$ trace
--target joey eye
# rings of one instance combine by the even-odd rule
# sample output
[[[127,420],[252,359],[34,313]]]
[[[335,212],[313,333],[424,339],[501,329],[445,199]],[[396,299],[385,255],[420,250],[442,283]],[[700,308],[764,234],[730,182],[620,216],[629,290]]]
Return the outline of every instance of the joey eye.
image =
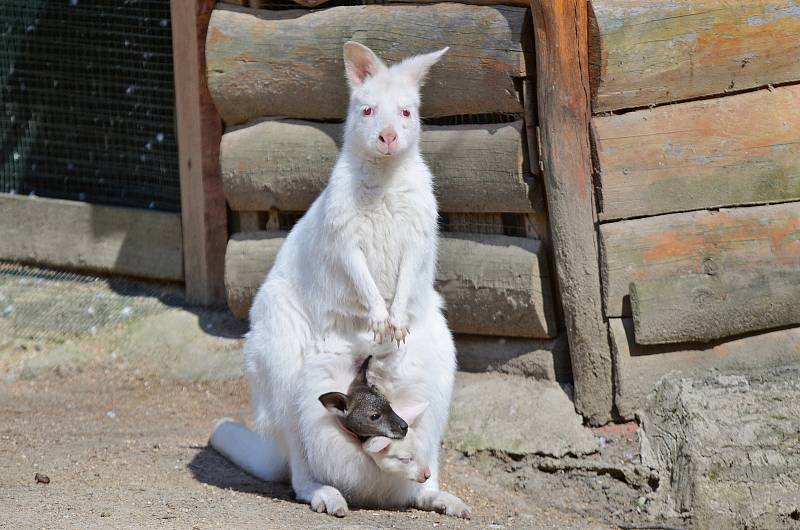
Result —
[[[411,458],[401,458],[403,457],[399,458],[400,462],[404,464],[408,464],[412,462]]]
[[[381,418],[381,414],[377,413],[370,415],[370,419],[373,421],[376,421],[380,419]]]
[[[409,109],[402,109],[401,113],[403,117],[407,118],[410,117],[411,113]]]
[[[362,115],[365,116],[371,116],[373,112],[373,110],[371,107],[367,106],[362,109]]]

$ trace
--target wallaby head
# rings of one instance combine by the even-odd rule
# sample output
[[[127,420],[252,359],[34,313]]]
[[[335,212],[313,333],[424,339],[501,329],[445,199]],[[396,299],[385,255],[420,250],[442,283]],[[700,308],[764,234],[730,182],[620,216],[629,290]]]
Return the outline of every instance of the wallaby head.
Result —
[[[385,437],[374,437],[370,438],[362,444],[362,448],[370,455],[380,469],[385,472],[399,474],[408,479],[423,483],[431,476],[431,471],[423,456],[423,452],[413,429],[409,429],[405,438],[401,440],[391,440]]]
[[[397,64],[388,67],[367,47],[352,41],[344,44],[344,60],[347,80],[350,86],[350,103],[346,122],[345,147],[365,158],[376,159],[387,159],[401,155],[418,145],[421,125],[419,112],[420,104],[420,89],[430,68],[438,61],[448,48],[431,53],[410,57]]]
[[[392,439],[399,439],[404,437],[408,430],[408,425],[392,408],[389,402],[374,386],[370,385],[367,379],[367,371],[371,359],[370,355],[362,364],[356,376],[348,388],[348,393],[329,392],[322,395],[318,398],[330,412],[339,417],[344,427],[362,439],[375,436],[380,436]]]

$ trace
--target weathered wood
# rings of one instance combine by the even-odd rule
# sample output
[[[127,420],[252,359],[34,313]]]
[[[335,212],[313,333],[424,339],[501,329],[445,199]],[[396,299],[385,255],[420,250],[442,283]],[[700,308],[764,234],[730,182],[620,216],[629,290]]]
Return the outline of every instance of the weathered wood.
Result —
[[[778,202],[800,198],[800,86],[788,86],[727,97],[672,105],[607,117],[595,117],[593,123],[603,200],[601,219],[607,220],[704,208],[757,203]]]
[[[273,265],[279,250],[286,236],[286,232],[272,231],[261,231],[257,232],[242,232],[233,235],[228,243],[225,262],[225,284],[228,307],[236,317],[242,319],[247,318],[255,294]]]
[[[800,11],[794,0],[745,0],[734,2],[723,0],[591,0],[593,15],[590,38],[593,108],[594,112],[640,107],[791,81],[800,80]]]
[[[631,315],[628,300],[629,284],[673,279],[695,275],[714,275],[723,278],[760,273],[769,277],[779,285],[784,281],[800,281],[800,202],[764,206],[683,213],[605,224],[600,227],[603,261],[603,269],[606,312],[608,316],[627,316]],[[762,296],[773,296],[766,292]]]
[[[556,331],[545,258],[539,242],[531,239],[492,235],[466,234],[448,234],[440,240],[439,263],[436,281],[438,289],[445,299],[449,324],[453,332],[514,337],[550,338],[556,335]],[[237,233],[229,242],[226,260],[226,284],[230,309],[239,319],[246,316],[253,298],[275,258],[286,232]]]
[[[205,43],[209,18],[215,4],[214,0],[171,0],[173,53],[174,63],[176,128],[178,147],[186,292],[187,302],[208,305],[223,304],[225,299],[224,278],[224,260],[227,237],[227,213],[219,168],[219,151],[222,123],[209,94],[206,80]]]
[[[503,214],[461,213],[450,213],[445,215],[446,223],[446,231],[451,232],[488,234],[504,234]]]
[[[233,210],[267,210],[272,207],[287,211],[305,211],[325,186],[338,155],[343,130],[341,124],[283,121],[265,121],[223,134],[220,152],[220,162],[226,197]],[[433,173],[440,211],[448,212],[534,212],[530,197],[532,178],[522,172],[522,157],[521,122],[501,125],[472,125],[426,128],[422,135],[421,150]]]
[[[235,213],[238,217],[238,228],[235,232],[250,232],[262,230],[265,228],[268,221],[268,212],[250,211],[240,211]]]
[[[382,6],[378,5],[341,7],[312,12],[251,10],[229,6],[217,8],[212,16],[207,49],[209,85],[217,107],[226,123],[235,124],[261,116],[322,119],[340,119],[345,116],[348,98],[342,59],[342,43],[352,39],[365,44],[390,63],[411,55],[450,46],[450,50],[433,69],[422,94],[422,116],[435,117],[468,114],[518,112],[522,110],[512,78],[525,75],[522,45],[522,29],[527,10],[514,7],[483,7],[454,4],[436,4],[425,6]]]
[[[498,337],[471,335],[455,335],[455,340],[459,370],[469,372],[497,372],[528,377],[541,380],[564,382],[572,382],[567,338],[563,334],[554,339],[533,339]]]
[[[686,342],[704,342],[746,333],[791,325],[800,324],[800,253],[797,265],[766,270],[728,271],[724,270],[679,277],[646,281],[630,284],[630,300],[637,342],[641,344],[662,344]]]
[[[0,241],[0,260],[39,264],[70,269],[82,269],[162,280],[182,281],[184,277],[180,214],[147,210],[93,205],[81,202],[0,194],[0,226],[4,227]]]
[[[632,319],[609,319],[610,332],[615,366],[615,405],[620,416],[625,419],[633,419],[643,400],[661,378],[669,372],[676,371],[687,373],[715,368],[722,370],[749,370],[800,362],[800,328],[792,328],[739,338],[732,341],[711,343],[706,345],[688,344],[667,346],[663,345],[644,346],[636,344],[634,337],[634,325]]]
[[[436,287],[445,299],[448,321],[454,332],[517,337],[549,338],[556,336],[557,328],[554,316],[547,261],[540,242],[532,239],[493,235],[465,234],[448,234],[440,242]]]
[[[603,320],[595,234],[591,155],[589,140],[588,63],[586,2],[579,0],[531,0],[536,54],[540,141],[553,250],[570,348],[575,385],[575,402],[577,410],[595,424],[603,423],[611,419],[612,395],[611,361],[605,324]]]

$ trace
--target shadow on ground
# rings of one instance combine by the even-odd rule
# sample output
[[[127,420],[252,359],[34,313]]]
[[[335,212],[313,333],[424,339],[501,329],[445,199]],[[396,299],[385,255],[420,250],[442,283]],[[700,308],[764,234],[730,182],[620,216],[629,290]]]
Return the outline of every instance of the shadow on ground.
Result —
[[[294,501],[294,496],[291,486],[287,484],[264,482],[242,471],[209,446],[205,446],[198,452],[187,466],[194,479],[202,483],[222,489],[254,494],[275,499]]]

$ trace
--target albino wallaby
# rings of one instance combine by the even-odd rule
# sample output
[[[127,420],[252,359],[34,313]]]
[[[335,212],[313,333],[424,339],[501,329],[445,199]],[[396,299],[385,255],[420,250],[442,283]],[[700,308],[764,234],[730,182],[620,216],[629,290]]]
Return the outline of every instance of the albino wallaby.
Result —
[[[368,382],[367,373],[371,355],[362,364],[346,394],[338,392],[328,392],[318,398],[332,414],[339,418],[343,428],[361,442],[363,448],[381,470],[390,473],[400,473],[408,479],[424,483],[430,476],[430,470],[422,459],[422,452],[413,429],[408,428],[427,407],[427,403],[417,404],[402,412],[402,417],[392,409],[387,398]]]
[[[431,174],[420,153],[420,87],[427,73],[447,50],[411,57],[388,67],[371,50],[353,41],[344,44],[344,66],[351,91],[342,149],[327,186],[287,237],[253,304],[244,351],[255,425],[264,442],[257,454],[252,452],[257,442],[243,429],[224,421],[211,438],[212,445],[241,467],[268,481],[290,477],[296,496],[317,510],[343,517],[350,503],[378,507],[417,507],[463,517],[470,512],[458,497],[438,491],[438,447],[447,421],[455,369],[455,348],[441,309],[442,301],[433,286],[437,245],[437,212]],[[422,485],[391,473],[383,473],[319,403],[319,394],[347,389],[355,353],[367,351],[381,361],[393,387],[392,402],[429,402],[414,431],[432,476]],[[334,352],[337,339],[346,347]]]

